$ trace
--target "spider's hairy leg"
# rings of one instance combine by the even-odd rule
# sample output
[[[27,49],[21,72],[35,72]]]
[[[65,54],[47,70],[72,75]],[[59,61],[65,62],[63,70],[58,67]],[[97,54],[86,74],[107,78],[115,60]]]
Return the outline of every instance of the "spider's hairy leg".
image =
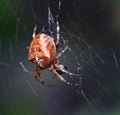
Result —
[[[37,26],[37,24],[34,28],[32,37],[35,38]]]
[[[43,86],[44,84],[44,82],[40,74],[40,66],[36,66],[36,70],[35,79],[41,82],[42,84]]]
[[[57,32],[56,37],[57,35],[56,47],[56,52],[58,49],[60,38],[60,31],[59,33],[60,29],[59,22],[57,20],[57,31],[56,29]]]
[[[65,49],[64,49],[60,52],[56,58],[57,58],[57,59],[61,57],[64,52],[69,48],[66,46]]]
[[[79,74],[73,73],[66,70],[62,68],[57,64],[55,64],[55,67],[61,71],[66,74],[69,74],[71,76],[79,76]]]
[[[76,86],[72,83],[65,80],[61,75],[57,73],[55,69],[50,70],[63,82],[70,86],[74,86],[72,87]]]
[[[41,84],[46,86],[49,87],[53,87],[53,85],[46,84],[43,80],[40,74],[40,66],[36,66],[36,70],[35,79],[41,82]]]

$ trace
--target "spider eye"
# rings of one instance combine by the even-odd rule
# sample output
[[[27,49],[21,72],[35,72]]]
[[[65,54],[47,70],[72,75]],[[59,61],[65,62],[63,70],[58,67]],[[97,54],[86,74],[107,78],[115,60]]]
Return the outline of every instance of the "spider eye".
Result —
[[[67,70],[67,66],[65,66],[61,64],[58,65],[62,68],[62,69]],[[58,70],[56,70],[58,74],[62,75],[63,74],[64,74],[62,71]]]

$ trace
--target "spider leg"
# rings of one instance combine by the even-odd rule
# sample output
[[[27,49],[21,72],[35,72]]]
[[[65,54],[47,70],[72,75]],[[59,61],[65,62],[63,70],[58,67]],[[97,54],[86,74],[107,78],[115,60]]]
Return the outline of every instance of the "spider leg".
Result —
[[[37,26],[34,27],[34,28],[32,37],[35,38]]]
[[[59,22],[57,20],[57,32],[56,37],[57,35],[56,47],[56,52],[58,49],[60,38],[60,34],[59,29],[60,31]]]
[[[43,86],[44,84],[44,82],[40,74],[40,66],[37,66],[36,69],[35,79],[41,82],[42,84]]]
[[[79,74],[76,74],[63,69],[64,68],[62,68],[57,64],[55,64],[56,69],[57,68],[64,73],[69,74],[71,76],[79,76]]]
[[[69,48],[66,46],[65,49],[64,49],[60,52],[56,58],[57,58],[57,59],[61,57],[64,52]]]
[[[74,84],[65,80],[61,75],[57,73],[55,69],[50,70],[63,82],[70,86],[74,86]]]
[[[46,86],[49,87],[53,87],[53,85],[46,84],[43,80],[40,74],[40,66],[37,66],[36,69],[35,79],[41,82],[41,84]]]

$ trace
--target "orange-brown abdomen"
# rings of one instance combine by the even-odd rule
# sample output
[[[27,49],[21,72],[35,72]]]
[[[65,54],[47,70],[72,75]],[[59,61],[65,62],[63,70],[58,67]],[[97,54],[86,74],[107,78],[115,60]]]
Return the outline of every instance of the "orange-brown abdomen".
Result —
[[[50,67],[54,62],[55,57],[56,53],[56,48],[53,40],[49,35],[42,33],[37,35],[36,35],[34,39],[33,37],[33,41],[31,43],[29,50],[29,60],[37,65],[38,65],[43,69]]]

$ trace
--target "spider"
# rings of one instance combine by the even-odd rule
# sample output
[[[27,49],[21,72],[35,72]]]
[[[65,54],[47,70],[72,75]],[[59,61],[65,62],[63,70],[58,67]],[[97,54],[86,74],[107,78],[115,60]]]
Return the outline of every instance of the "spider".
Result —
[[[40,33],[36,35],[36,29],[37,27],[35,26],[32,37],[33,37],[33,40],[30,45],[29,50],[29,60],[36,65],[36,71],[35,78],[42,83],[42,85],[48,86],[51,87],[51,85],[46,84],[43,80],[40,74],[40,70],[48,69],[53,72],[55,76],[56,76],[62,81],[68,85],[70,86],[74,86],[74,84],[64,79],[61,75],[64,73],[64,74],[68,74],[74,76],[79,76],[79,74],[75,74],[68,71],[67,71],[66,67],[59,63],[59,59],[62,55],[67,49],[67,47],[64,48],[66,49],[63,49],[57,56],[56,53],[57,53],[60,39],[60,35],[59,30],[60,30],[59,23],[57,20],[56,37],[57,37],[56,44],[54,41],[52,37],[44,33]]]

